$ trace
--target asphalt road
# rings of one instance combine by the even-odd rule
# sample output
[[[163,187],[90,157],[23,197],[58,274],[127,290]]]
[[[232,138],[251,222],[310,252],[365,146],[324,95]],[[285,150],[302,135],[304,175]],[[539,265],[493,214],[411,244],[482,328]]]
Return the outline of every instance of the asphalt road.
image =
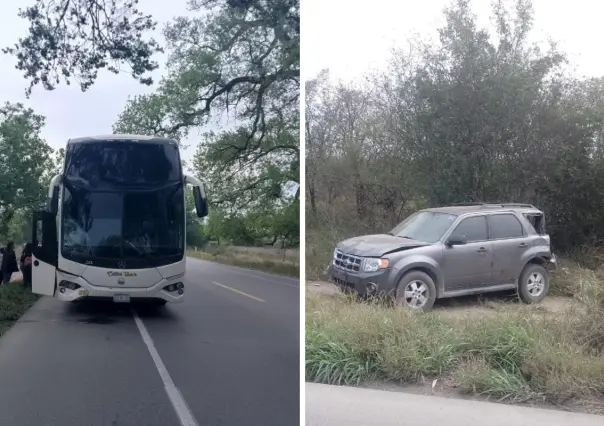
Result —
[[[0,425],[15,426],[203,426],[207,425],[286,426],[299,425],[299,281],[188,258],[185,286],[188,297],[183,303],[158,309],[99,303],[72,305],[43,297],[0,341]]]
[[[469,400],[464,400],[369,389],[332,386],[306,383],[306,426],[433,426],[437,425],[458,426],[599,426],[604,425],[604,416],[582,414]]]

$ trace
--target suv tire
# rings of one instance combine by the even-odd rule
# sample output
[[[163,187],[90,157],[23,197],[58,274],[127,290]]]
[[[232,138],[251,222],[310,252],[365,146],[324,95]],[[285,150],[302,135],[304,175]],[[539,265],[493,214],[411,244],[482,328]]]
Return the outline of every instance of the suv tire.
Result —
[[[396,305],[412,311],[423,312],[427,312],[431,310],[436,299],[436,290],[434,282],[429,275],[421,271],[410,271],[403,276],[399,282],[396,292]],[[412,303],[424,300],[421,296],[425,298],[424,304],[418,307],[414,307]]]
[[[518,284],[518,294],[521,301],[527,304],[537,303],[543,300],[547,295],[549,288],[549,276],[545,268],[539,264],[529,263],[521,273]]]

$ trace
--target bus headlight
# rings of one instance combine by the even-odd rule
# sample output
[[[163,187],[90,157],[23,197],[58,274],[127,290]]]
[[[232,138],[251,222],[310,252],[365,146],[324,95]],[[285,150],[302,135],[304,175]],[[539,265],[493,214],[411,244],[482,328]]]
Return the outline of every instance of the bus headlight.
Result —
[[[184,284],[180,282],[178,283],[170,284],[165,286],[164,289],[165,290],[169,292],[173,292],[178,290],[178,294],[182,294],[184,288]]]
[[[59,287],[63,289],[66,288],[70,289],[71,290],[75,290],[81,287],[80,286],[80,285],[76,283],[69,281],[64,280],[59,283]],[[64,291],[59,290],[63,293]]]

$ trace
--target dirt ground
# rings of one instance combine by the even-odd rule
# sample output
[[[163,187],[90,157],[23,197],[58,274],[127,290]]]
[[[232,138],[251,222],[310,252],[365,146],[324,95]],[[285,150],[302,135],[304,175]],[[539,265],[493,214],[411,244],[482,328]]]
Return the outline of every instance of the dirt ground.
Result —
[[[441,315],[449,317],[482,316],[492,314],[496,314],[505,310],[526,308],[526,305],[521,303],[513,292],[501,292],[479,295],[437,300],[433,309]],[[541,303],[532,307],[535,311],[545,314],[554,314],[563,312],[569,309],[577,308],[578,304],[572,298],[557,296],[547,296]],[[308,281],[306,285],[306,290],[311,293],[322,294],[328,297],[340,294],[340,290],[332,283],[321,281]]]

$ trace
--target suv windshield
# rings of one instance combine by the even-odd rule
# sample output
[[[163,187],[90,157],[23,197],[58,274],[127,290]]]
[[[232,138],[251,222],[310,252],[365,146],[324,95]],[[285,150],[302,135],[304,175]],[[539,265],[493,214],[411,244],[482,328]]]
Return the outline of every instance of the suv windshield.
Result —
[[[66,154],[65,179],[72,182],[91,187],[110,187],[118,185],[126,186],[139,185],[157,185],[179,181],[181,173],[178,148],[175,144],[163,143],[150,143],[134,141],[100,141],[96,142],[77,143],[70,145]]]
[[[410,216],[388,233],[392,235],[424,242],[433,243],[439,241],[455,220],[457,216],[449,213],[445,213],[425,211],[421,211]]]
[[[110,192],[91,191],[65,183],[62,216],[63,220],[62,243],[62,255],[73,260],[110,259],[143,259],[148,263],[153,263],[155,259],[184,254],[184,230],[183,185],[179,183],[164,188],[146,191]]]

